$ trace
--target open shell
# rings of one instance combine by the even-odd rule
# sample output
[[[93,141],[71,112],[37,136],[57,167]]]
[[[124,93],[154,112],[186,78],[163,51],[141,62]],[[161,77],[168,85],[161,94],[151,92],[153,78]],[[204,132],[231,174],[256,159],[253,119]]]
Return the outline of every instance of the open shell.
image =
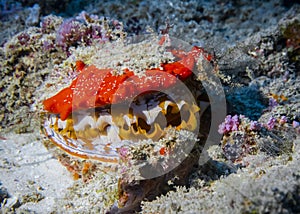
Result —
[[[52,114],[48,115],[44,123],[44,129],[46,134],[55,144],[68,153],[82,158],[99,160],[103,162],[117,163],[119,159],[119,149],[128,146],[132,146],[141,140],[148,139],[156,141],[163,137],[167,129],[173,127],[177,129],[183,129],[193,131],[197,128],[197,119],[196,114],[199,110],[198,106],[187,102],[182,99],[180,102],[176,102],[164,94],[158,93],[152,93],[149,100],[149,93],[146,100],[144,95],[135,99],[128,109],[120,108],[112,113],[109,106],[106,108],[99,108],[75,112],[64,121],[60,119],[58,115]]]

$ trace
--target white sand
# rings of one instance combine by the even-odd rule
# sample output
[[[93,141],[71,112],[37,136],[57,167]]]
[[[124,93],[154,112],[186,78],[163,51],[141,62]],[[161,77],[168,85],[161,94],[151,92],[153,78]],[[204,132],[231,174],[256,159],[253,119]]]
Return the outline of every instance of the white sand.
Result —
[[[68,187],[70,187],[74,182],[70,174],[52,155],[45,147],[40,140],[37,139],[38,134],[23,134],[19,135],[13,134],[2,136],[8,140],[0,140],[0,181],[5,188],[6,188],[10,198],[8,198],[4,207],[19,206],[19,210],[27,210],[34,211],[37,213],[48,213],[53,211],[55,201],[63,197]],[[39,198],[43,198],[36,203],[30,201],[37,201]],[[19,200],[20,205],[17,205]]]

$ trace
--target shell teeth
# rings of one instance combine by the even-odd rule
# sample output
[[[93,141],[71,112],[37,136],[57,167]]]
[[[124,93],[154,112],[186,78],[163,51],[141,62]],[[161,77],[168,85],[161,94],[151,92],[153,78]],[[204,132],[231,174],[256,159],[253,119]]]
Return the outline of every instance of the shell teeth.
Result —
[[[134,116],[130,118],[129,115],[124,115],[123,118],[125,123],[128,127],[132,126],[130,125],[133,124],[137,122],[137,120],[135,116]]]
[[[67,125],[67,120],[63,121],[59,119],[57,121],[58,128],[61,129],[65,129]]]
[[[174,127],[178,130],[184,129],[192,131],[197,128],[197,118],[195,115],[200,109],[197,105],[188,103],[182,100],[176,103],[163,97],[159,97],[155,100],[151,100],[147,102],[144,100],[132,104],[128,113],[117,112],[112,115],[106,112],[100,112],[87,114],[86,112],[77,112],[63,122],[57,115],[50,115],[44,124],[45,130],[48,136],[58,145],[66,151],[75,154],[94,156],[103,157],[100,155],[112,157],[118,157],[117,150],[130,142],[130,144],[138,142],[140,140],[149,139],[156,141],[165,136],[165,128]]]
[[[114,125],[114,123],[113,123],[111,115],[107,114],[103,115],[101,115],[97,120],[95,127],[96,128],[97,128],[102,131],[108,126],[110,125]]]
[[[180,110],[181,110],[184,105],[188,105],[187,104],[184,100],[181,100],[177,105]]]
[[[157,118],[158,114],[162,112],[162,108],[158,106],[155,107],[151,109],[144,110],[142,111],[146,118],[146,121],[148,125],[152,124],[152,122],[153,124],[156,118]]]
[[[55,125],[58,120],[59,119],[55,116],[57,115],[51,115],[49,120],[51,125]]]
[[[85,126],[90,126],[91,128],[95,128],[96,126],[96,124],[92,116],[85,116],[78,119],[79,122],[75,124],[74,123],[74,127],[73,125],[75,131],[83,130],[87,127]]]
[[[158,130],[158,126],[162,129],[166,128],[167,124],[171,122],[166,119],[167,114],[170,114],[170,120],[180,116],[181,117],[180,128],[184,129],[193,130],[196,128],[197,122],[194,114],[199,111],[199,107],[195,104],[191,105],[182,100],[178,104],[166,99],[160,103],[154,101],[148,105],[145,102],[141,105],[134,105],[132,113],[116,116],[117,118],[113,119],[111,114],[103,113],[97,118],[91,115],[85,115],[81,113],[73,115],[73,118],[70,118],[64,121],[60,120],[57,116],[49,116],[49,122],[56,131],[63,133],[68,133],[73,130],[78,136],[86,138],[95,138],[99,135],[114,136],[111,138],[116,139],[117,132],[123,131],[123,133],[131,132],[137,134],[141,134],[147,137],[153,135],[148,133],[152,133]],[[109,127],[114,127],[114,132],[107,128]],[[129,134],[124,134],[124,136],[129,136]],[[179,113],[181,115],[174,116]],[[137,127],[133,127],[134,123]],[[91,129],[92,131],[86,132]],[[127,138],[122,136],[122,138]]]
[[[148,134],[146,132],[146,137],[149,139],[158,140],[162,136],[164,132],[161,128],[159,124],[155,123],[154,126],[154,131],[152,133]]]
[[[115,126],[110,126],[107,128],[107,132],[108,142],[110,142],[117,143],[121,141],[119,134],[119,128]]]

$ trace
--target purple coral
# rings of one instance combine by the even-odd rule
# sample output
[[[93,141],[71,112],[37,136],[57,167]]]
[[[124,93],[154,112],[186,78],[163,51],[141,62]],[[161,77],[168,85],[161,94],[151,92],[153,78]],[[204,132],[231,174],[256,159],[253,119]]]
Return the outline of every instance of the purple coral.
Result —
[[[286,116],[282,116],[279,121],[280,124],[282,125],[286,123],[287,121],[287,117]]]
[[[250,124],[250,130],[252,131],[259,130],[261,127],[258,121],[251,121]]]
[[[125,147],[121,147],[118,152],[119,152],[120,157],[122,158],[126,158],[128,154],[129,149]]]
[[[30,35],[28,33],[24,32],[20,34],[17,36],[17,38],[18,40],[21,45],[28,45],[28,43],[30,40]]]
[[[226,130],[225,123],[224,122],[220,124],[219,127],[218,132],[221,134],[223,134],[227,132]]]
[[[89,16],[85,13],[75,19],[68,19],[63,22],[57,32],[56,41],[57,45],[62,48],[67,52],[70,46],[75,46],[82,43],[86,45],[91,45],[94,40],[100,40],[100,42],[105,42],[111,40],[111,33],[108,28],[108,24],[112,21],[104,18],[101,23],[97,16],[93,16]],[[118,26],[114,26],[116,30]],[[96,19],[94,20],[91,18],[93,17]]]
[[[227,133],[231,131],[236,131],[238,130],[239,122],[239,117],[238,115],[234,115],[233,118],[231,115],[227,115],[224,122],[221,125],[220,123],[218,131],[220,134],[224,134]]]
[[[234,131],[238,131],[239,122],[239,118],[238,115],[234,115],[231,119],[231,126],[232,126],[231,130]]]
[[[292,124],[293,128],[297,128],[300,127],[300,123],[296,121],[293,121]]]
[[[47,16],[43,18],[42,19],[40,23],[40,27],[42,32],[46,34],[48,34],[52,32],[56,29],[56,27],[59,23],[57,19],[56,17],[55,19],[55,16],[50,15],[48,16]]]
[[[271,98],[269,100],[269,107],[272,108],[273,108],[278,105],[278,102],[275,100],[277,99]]]
[[[273,117],[270,117],[266,125],[266,126],[268,130],[272,130],[274,128],[276,121],[277,120]]]
[[[80,26],[80,23],[76,21],[73,19],[66,19],[61,25],[57,33],[56,41],[57,45],[61,47],[65,50],[67,50],[69,46],[75,45],[76,44],[81,41],[84,32],[82,30]]]
[[[292,125],[294,129],[295,128],[297,133],[300,134],[300,123],[296,121],[293,121]]]
[[[55,46],[53,42],[49,40],[47,40],[43,42],[43,46],[42,46],[44,51],[50,51],[55,49]]]

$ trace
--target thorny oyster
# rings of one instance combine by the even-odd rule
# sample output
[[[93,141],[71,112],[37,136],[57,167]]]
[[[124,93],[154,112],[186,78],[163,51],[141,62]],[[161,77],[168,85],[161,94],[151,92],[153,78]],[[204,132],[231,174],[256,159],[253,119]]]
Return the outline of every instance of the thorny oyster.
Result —
[[[126,64],[121,69],[113,67],[104,68],[99,65],[87,65],[81,61],[77,61],[77,76],[70,85],[43,102],[44,108],[47,112],[43,126],[45,134],[51,139],[54,144],[73,156],[86,159],[96,160],[106,164],[118,165],[120,174],[119,207],[133,207],[143,199],[150,190],[146,188],[142,197],[135,197],[134,201],[127,196],[132,195],[125,191],[126,185],[135,180],[151,179],[166,174],[182,163],[184,159],[188,156],[197,140],[200,123],[199,113],[201,105],[208,105],[207,99],[201,103],[204,90],[199,79],[206,77],[193,74],[193,69],[206,67],[201,63],[209,63],[212,58],[200,48],[193,47],[185,52],[183,45],[179,48],[174,46],[167,35],[156,41],[156,45],[164,55],[168,55],[167,60],[156,62],[150,62],[158,59],[154,56],[145,64],[148,66],[136,70],[126,63],[131,58],[120,61],[118,65]],[[130,44],[133,53],[140,50],[143,43]],[[156,180],[161,183],[161,179]]]

